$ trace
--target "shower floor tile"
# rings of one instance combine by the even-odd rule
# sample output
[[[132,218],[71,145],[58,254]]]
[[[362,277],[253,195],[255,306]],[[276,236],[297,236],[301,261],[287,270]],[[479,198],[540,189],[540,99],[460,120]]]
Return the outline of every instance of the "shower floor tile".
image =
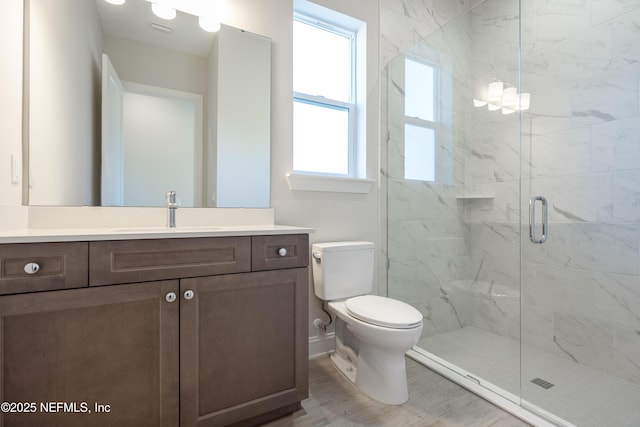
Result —
[[[522,351],[522,401],[536,407],[541,408],[580,427],[625,426],[640,426],[640,385],[551,354],[523,344]],[[460,368],[480,380],[483,385],[488,383],[516,396],[520,396],[520,342],[475,327],[465,327],[449,332],[423,338],[418,342],[418,347]],[[537,378],[554,385],[547,389],[530,382]]]

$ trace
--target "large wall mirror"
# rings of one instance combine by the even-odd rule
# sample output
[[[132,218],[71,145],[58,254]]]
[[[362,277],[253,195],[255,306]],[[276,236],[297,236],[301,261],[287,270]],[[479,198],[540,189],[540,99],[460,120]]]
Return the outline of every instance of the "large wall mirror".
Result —
[[[25,0],[25,79],[27,86],[25,117],[27,124],[25,154],[28,158],[28,200],[30,205],[163,206],[165,191],[176,190],[181,206],[206,207],[269,207],[270,187],[270,127],[271,43],[268,38],[225,25],[217,32],[209,33],[200,28],[197,17],[179,11],[173,20],[161,20],[151,10],[151,3],[146,0],[127,0],[123,5],[114,5],[102,0]]]

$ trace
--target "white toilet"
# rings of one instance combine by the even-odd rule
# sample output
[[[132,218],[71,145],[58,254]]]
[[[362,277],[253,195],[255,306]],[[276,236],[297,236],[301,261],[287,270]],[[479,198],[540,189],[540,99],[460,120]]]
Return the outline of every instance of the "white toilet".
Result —
[[[418,340],[421,334],[423,316],[418,310],[406,303],[389,298],[369,294],[372,290],[374,262],[374,244],[370,242],[351,241],[345,242],[316,243],[312,245],[314,291],[318,298],[328,302],[329,309],[336,315],[336,351],[330,356],[334,364],[356,387],[372,398],[387,404],[402,404],[408,400],[407,380],[404,355]]]

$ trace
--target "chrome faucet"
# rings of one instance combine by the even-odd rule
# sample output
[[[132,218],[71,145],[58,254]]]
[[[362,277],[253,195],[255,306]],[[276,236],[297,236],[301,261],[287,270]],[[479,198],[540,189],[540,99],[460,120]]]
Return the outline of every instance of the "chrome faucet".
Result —
[[[172,190],[166,193],[167,220],[167,227],[172,228],[176,228],[175,216],[178,205],[176,201],[176,192]]]

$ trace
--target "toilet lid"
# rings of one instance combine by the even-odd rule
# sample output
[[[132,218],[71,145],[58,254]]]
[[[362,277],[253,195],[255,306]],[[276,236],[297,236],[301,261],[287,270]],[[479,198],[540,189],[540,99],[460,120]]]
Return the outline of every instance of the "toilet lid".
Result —
[[[345,301],[345,305],[349,314],[358,319],[375,325],[392,328],[405,329],[413,328],[418,326],[422,323],[423,317],[419,311],[410,305],[394,299],[373,295],[366,295],[351,298]]]

